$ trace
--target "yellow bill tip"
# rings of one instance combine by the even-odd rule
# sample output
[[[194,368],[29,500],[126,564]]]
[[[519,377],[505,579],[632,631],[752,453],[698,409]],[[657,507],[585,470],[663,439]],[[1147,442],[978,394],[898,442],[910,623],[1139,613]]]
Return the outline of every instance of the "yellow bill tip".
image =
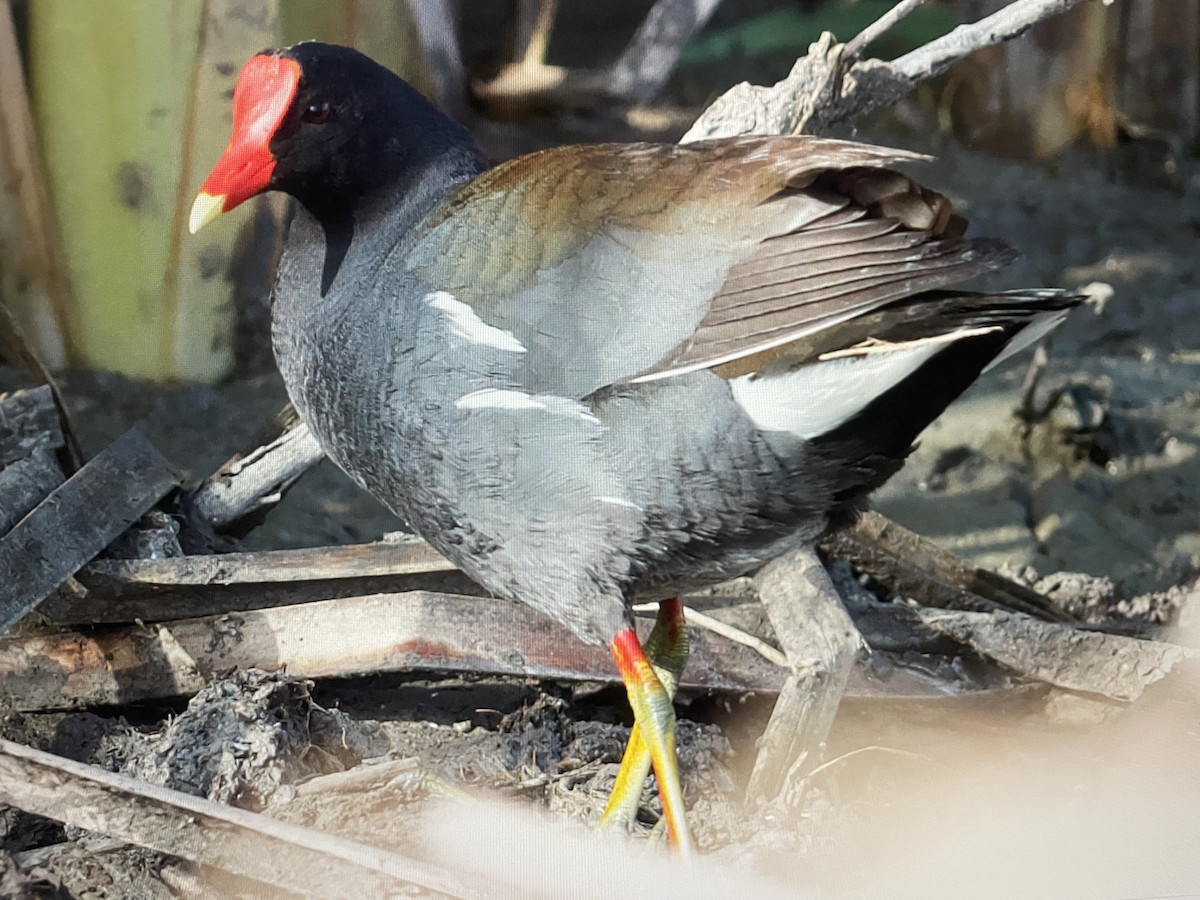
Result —
[[[196,197],[191,210],[188,224],[189,232],[193,235],[210,222],[222,214],[225,201],[225,195],[212,195],[202,192]]]

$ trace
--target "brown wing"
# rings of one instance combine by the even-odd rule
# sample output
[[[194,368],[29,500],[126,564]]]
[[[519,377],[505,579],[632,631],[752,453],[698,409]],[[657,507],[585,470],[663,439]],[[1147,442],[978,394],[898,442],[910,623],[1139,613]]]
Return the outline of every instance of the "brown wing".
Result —
[[[409,270],[432,290],[448,292],[490,326],[505,331],[525,349],[502,372],[506,384],[578,398],[612,383],[651,378],[752,358],[909,293],[947,284],[999,264],[1004,253],[998,246],[964,243],[947,201],[883,167],[923,157],[903,151],[814,137],[748,137],[684,145],[600,145],[558,148],[507,162],[467,183],[428,220],[407,255]]]
[[[757,371],[769,361],[783,356],[800,358],[832,349],[840,340],[821,340],[821,332],[904,297],[953,284],[1009,263],[1016,254],[1001,241],[962,239],[966,221],[953,214],[948,200],[894,171],[856,168],[824,172],[802,189],[789,188],[769,202],[783,205],[822,194],[844,205],[789,233],[763,241],[750,255],[734,266],[692,337],[636,380],[651,380],[701,368],[713,368],[726,378]]]

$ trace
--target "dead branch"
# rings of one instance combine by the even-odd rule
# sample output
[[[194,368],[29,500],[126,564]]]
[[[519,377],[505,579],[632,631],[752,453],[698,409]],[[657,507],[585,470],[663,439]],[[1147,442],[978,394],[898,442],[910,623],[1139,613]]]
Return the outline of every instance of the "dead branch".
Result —
[[[0,633],[10,627],[125,531],[180,481],[178,474],[138,430],[132,429],[85,465],[12,528],[0,542]]]
[[[429,590],[468,594],[479,593],[474,584],[423,541],[413,540],[277,551],[172,557],[163,559],[105,559],[92,562],[77,575],[86,592],[83,596],[55,595],[40,606],[39,613],[53,622],[64,624],[122,624],[198,617],[369,594]]]
[[[347,598],[234,614],[168,622],[153,628],[135,626],[82,633],[68,632],[0,642],[0,688],[18,709],[77,708],[188,694],[196,691],[196,673],[205,678],[231,668],[257,668],[311,678],[342,677],[383,672],[426,670],[578,681],[616,682],[618,677],[606,648],[581,645],[564,627],[520,604],[420,591]],[[701,633],[684,681],[685,688],[741,692],[777,692],[784,673],[747,648]]]
[[[225,463],[183,501],[193,520],[208,529],[218,532],[235,531],[248,520],[257,520],[280,501],[286,492],[302,474],[322,459],[324,455],[314,436],[297,417],[289,405],[276,418],[283,430],[277,437],[244,455],[238,454]]]
[[[846,56],[850,59],[858,59],[871,44],[892,28],[906,16],[924,4],[927,0],[901,0],[873,23],[865,28],[857,35],[846,43]]]
[[[812,549],[805,547],[768,564],[756,578],[760,596],[791,665],[791,673],[782,687],[759,748],[746,796],[754,802],[771,803],[782,797],[785,803],[798,805],[798,793],[806,775],[820,762],[825,741],[844,694],[862,642],[820,560]]]
[[[1121,701],[1135,701],[1148,686],[1164,677],[1184,658],[1200,660],[1200,652],[1172,644],[1073,628],[1066,625],[1042,622],[1025,615],[1009,613],[985,614],[959,611],[917,610],[925,623],[1022,676],[1067,689],[1095,694]]]
[[[402,855],[140,781],[0,739],[0,798],[4,803],[77,827],[111,836],[173,856],[287,890],[302,889],[306,896],[344,898],[349,884],[362,896],[391,897],[409,895],[414,885],[452,897],[488,897],[483,885],[465,886],[457,875]]]
[[[894,105],[920,83],[947,70],[955,63],[981,49],[1016,37],[1039,22],[1068,10],[1082,0],[1017,0],[1002,10],[975,23],[958,27],[943,37],[890,63],[872,59],[852,63],[852,55],[828,33],[810,47],[808,55],[797,62],[788,77],[771,87],[756,87],[743,83],[727,91],[700,116],[681,141],[749,134],[825,133],[875,108]]]
[[[437,91],[436,103],[449,115],[461,122],[469,122],[470,112],[466,105],[466,77],[453,16],[448,0],[406,0],[408,13],[416,29],[418,40],[424,53],[425,61]]]
[[[917,598],[922,605],[984,612],[1013,611],[1056,622],[1074,622],[1074,618],[1038,593],[998,574],[980,568],[875,512],[866,512],[852,528],[831,536],[823,542],[823,548],[834,557],[848,562],[882,583],[894,593]]]
[[[86,580],[106,580],[120,586],[124,593],[134,586],[225,586],[242,583],[268,583],[363,577],[377,575],[401,575],[453,571],[455,566],[416,536],[367,544],[247,553],[235,553],[162,559],[98,560],[81,573]]]
[[[1021,35],[1043,20],[1062,14],[1078,4],[1081,0],[1015,0],[1009,5],[977,22],[959,26],[946,35],[893,61],[889,66],[897,77],[905,80],[910,88],[920,82],[941,74],[964,58],[984,48],[1008,41]]]
[[[686,43],[708,20],[719,4],[721,0],[658,0],[651,9],[626,48],[607,73],[607,83],[612,94],[634,102],[645,103],[654,97],[667,81]]]
[[[579,643],[563,626],[519,603],[423,591],[358,596],[223,615],[165,622],[157,626],[137,625],[0,640],[0,692],[14,708],[24,711],[110,705],[191,694],[212,674],[234,668],[284,669],[301,678],[333,678],[385,672],[429,671],[618,684],[619,679],[607,650]],[[781,689],[788,672],[768,662],[755,650],[700,630],[693,635],[693,652],[681,684],[685,690],[775,694]],[[944,683],[917,670],[898,669],[884,682],[856,670],[847,695],[856,697],[933,698],[945,696]],[[638,619],[639,629],[648,632],[651,621]],[[795,595],[774,592],[786,602]]]

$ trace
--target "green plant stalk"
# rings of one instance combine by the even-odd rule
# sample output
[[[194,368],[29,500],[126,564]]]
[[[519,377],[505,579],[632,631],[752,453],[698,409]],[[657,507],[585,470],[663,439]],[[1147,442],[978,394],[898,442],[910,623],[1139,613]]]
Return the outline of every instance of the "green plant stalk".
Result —
[[[67,263],[76,289],[71,328],[79,338],[76,363],[158,378],[173,376],[157,351],[171,315],[162,302],[181,161],[180,142],[204,5],[203,0],[106,0],[102,3],[78,3],[71,0],[40,0],[30,6],[30,71],[34,115],[44,154],[52,200],[58,216]]]

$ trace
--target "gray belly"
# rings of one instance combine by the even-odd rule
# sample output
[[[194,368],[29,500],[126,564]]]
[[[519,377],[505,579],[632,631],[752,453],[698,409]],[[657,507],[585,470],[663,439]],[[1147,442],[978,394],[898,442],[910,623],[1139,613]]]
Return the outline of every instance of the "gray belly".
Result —
[[[607,389],[584,403],[542,396],[522,406],[462,402],[480,382],[448,365],[415,364],[413,353],[358,352],[362,331],[349,327],[280,360],[293,401],[331,460],[491,593],[527,603],[562,621],[587,641],[604,642],[625,624],[627,600],[636,592],[659,597],[742,574],[824,529],[825,492],[806,482],[802,444],[773,445],[741,414],[723,380],[705,371],[665,381]],[[391,377],[379,378],[381,364]],[[372,359],[372,370],[357,368]]]

